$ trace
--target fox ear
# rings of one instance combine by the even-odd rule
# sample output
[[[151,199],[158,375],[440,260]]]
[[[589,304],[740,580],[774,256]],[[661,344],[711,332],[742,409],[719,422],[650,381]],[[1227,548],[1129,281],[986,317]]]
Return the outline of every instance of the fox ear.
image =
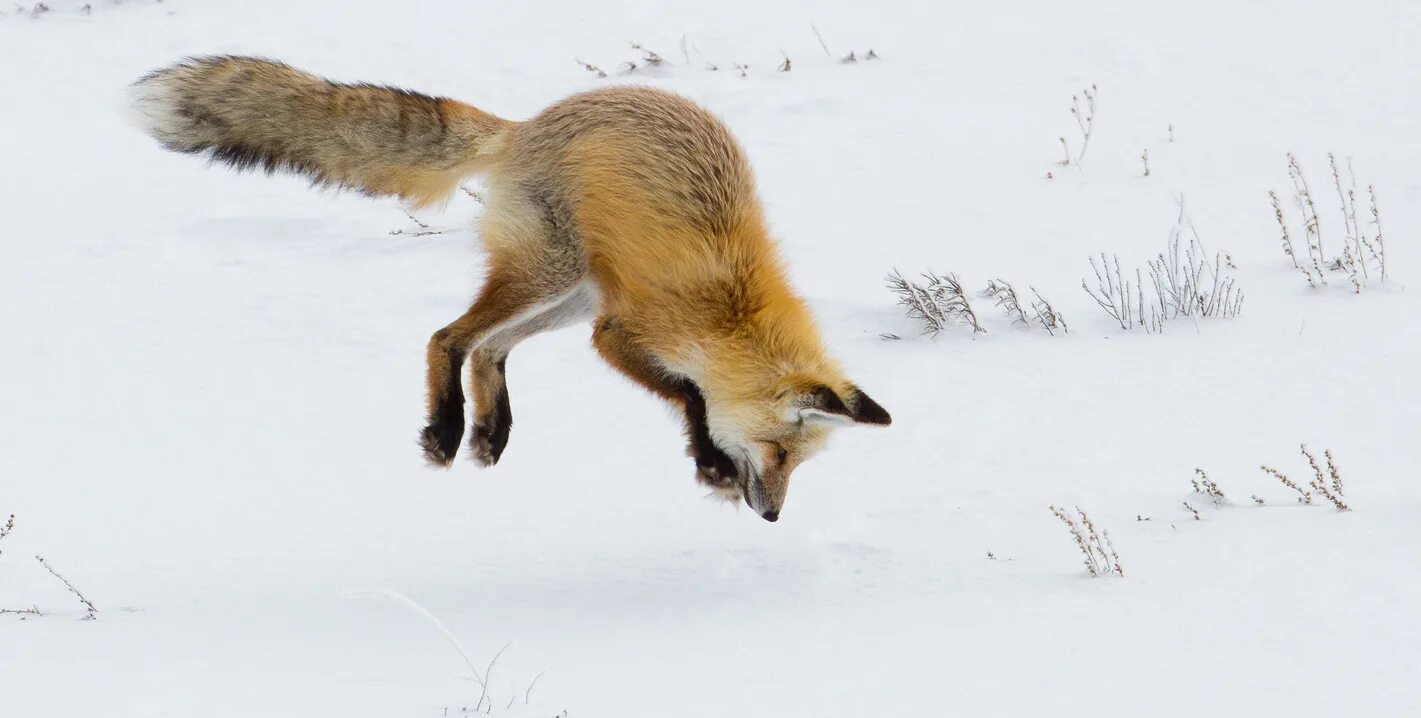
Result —
[[[885,409],[856,386],[850,384],[847,401],[829,387],[821,384],[810,390],[799,410],[800,419],[804,421],[826,421],[836,423],[860,423],[878,425],[891,425],[891,417]]]

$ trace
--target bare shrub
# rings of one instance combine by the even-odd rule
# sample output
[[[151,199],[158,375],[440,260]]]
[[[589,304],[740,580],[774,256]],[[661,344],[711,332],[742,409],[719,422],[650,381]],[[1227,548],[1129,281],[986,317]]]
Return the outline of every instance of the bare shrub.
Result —
[[[1097,577],[1113,574],[1125,576],[1119,558],[1110,541],[1108,531],[1102,530],[1098,532],[1093,522],[1086,513],[1078,507],[1075,509],[1079,522],[1064,510],[1051,505],[1050,510],[1069,530],[1073,540],[1083,555],[1083,564],[1092,577]]]
[[[1199,511],[1185,500],[1182,504],[1184,508],[1192,514],[1193,519],[1197,521],[1202,520],[1202,518]]]
[[[993,299],[997,307],[1003,310],[1015,325],[1029,326],[1030,320],[1025,312],[1013,287],[1003,279],[989,280],[982,296]]]
[[[1029,287],[1035,297],[1031,304],[1035,318],[1049,334],[1054,336],[1056,329],[1060,329],[1063,333],[1068,333],[1068,327],[1063,316],[1033,287]]]
[[[1211,264],[1200,238],[1181,201],[1179,216],[1169,238],[1166,251],[1147,263],[1161,319],[1166,320],[1181,316],[1222,317],[1226,318],[1236,316],[1241,308],[1243,297],[1233,278],[1226,270],[1232,268],[1231,262],[1226,264],[1222,253],[1216,253]],[[1180,244],[1186,229],[1190,234],[1187,244]]]
[[[1108,261],[1105,253],[1100,254],[1101,265],[1097,267],[1094,256],[1089,260],[1098,285],[1094,291],[1083,278],[1081,286],[1101,308],[1117,322],[1121,328],[1129,331],[1134,325],[1134,307],[1138,301],[1139,306],[1143,309],[1143,295],[1139,289],[1138,274],[1136,284],[1132,286],[1122,274],[1117,256],[1112,256],[1113,262]]]
[[[1315,476],[1310,482],[1310,486],[1335,506],[1338,510],[1345,511],[1350,510],[1342,496],[1342,484],[1340,475],[1332,459],[1330,450],[1325,451],[1332,483],[1330,488],[1327,480],[1315,457],[1308,449],[1305,444],[1300,444],[1301,453],[1306,457]]]
[[[1151,289],[1147,300],[1141,271],[1137,267],[1133,284],[1122,270],[1117,256],[1108,257],[1102,252],[1098,266],[1094,257],[1089,259],[1096,281],[1095,289],[1082,279],[1082,289],[1123,329],[1129,331],[1139,326],[1147,333],[1162,333],[1166,322],[1182,316],[1227,318],[1237,316],[1241,309],[1244,296],[1231,273],[1235,267],[1223,252],[1217,253],[1210,259],[1181,199],[1179,203],[1180,210],[1164,250],[1146,263]]]
[[[953,274],[940,275],[928,271],[922,275],[924,283],[919,284],[906,279],[895,269],[886,277],[887,285],[899,298],[899,304],[905,307],[907,316],[922,323],[922,334],[936,335],[949,325],[962,324],[972,327],[974,333],[986,331],[981,325],[960,284]]]
[[[1374,186],[1369,186],[1372,233],[1367,232],[1359,218],[1356,178],[1350,158],[1347,163],[1347,178],[1345,182],[1335,154],[1328,153],[1327,158],[1337,196],[1341,225],[1341,253],[1329,258],[1325,251],[1321,231],[1322,223],[1316,203],[1299,162],[1294,154],[1288,153],[1288,173],[1294,188],[1293,204],[1301,216],[1308,253],[1306,261],[1300,262],[1292,249],[1286,215],[1275,192],[1269,191],[1270,201],[1284,237],[1284,250],[1296,267],[1303,272],[1311,287],[1320,287],[1327,284],[1325,274],[1327,270],[1344,272],[1355,294],[1371,283],[1373,272],[1379,281],[1385,281],[1387,276],[1385,248]]]
[[[1216,483],[1210,480],[1202,468],[1196,468],[1195,471],[1197,478],[1191,479],[1194,492],[1205,495],[1211,499],[1217,507],[1227,501],[1225,494]]]
[[[1076,121],[1081,137],[1081,148],[1073,161],[1065,136],[1059,138],[1066,157],[1058,164],[1069,165],[1073,162],[1078,166],[1082,164],[1092,135],[1098,89],[1094,83],[1090,88],[1086,88],[1078,95],[1073,95],[1070,111]],[[1080,100],[1083,95],[1084,103]]]

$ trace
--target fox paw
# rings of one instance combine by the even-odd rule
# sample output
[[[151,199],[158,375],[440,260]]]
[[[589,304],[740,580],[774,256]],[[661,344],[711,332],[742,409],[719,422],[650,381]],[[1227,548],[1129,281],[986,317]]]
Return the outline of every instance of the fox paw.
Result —
[[[734,486],[738,480],[738,472],[732,460],[722,451],[717,447],[712,445],[703,447],[691,447],[689,453],[695,460],[697,471],[697,481],[713,488],[724,488]]]
[[[446,468],[450,465],[456,455],[463,430],[462,421],[448,421],[436,420],[421,431],[420,443],[427,461],[437,467]]]
[[[475,423],[470,439],[470,448],[474,461],[482,466],[489,467],[495,465],[499,460],[507,444],[511,428],[511,421],[494,421],[487,425],[480,423]]]

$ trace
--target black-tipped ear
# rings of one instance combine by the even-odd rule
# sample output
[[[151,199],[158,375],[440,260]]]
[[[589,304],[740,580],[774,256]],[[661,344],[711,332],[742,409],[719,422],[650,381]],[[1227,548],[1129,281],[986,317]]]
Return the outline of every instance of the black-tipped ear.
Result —
[[[846,402],[828,386],[820,385],[810,391],[806,405],[804,409],[810,412],[837,417],[858,423],[881,425],[891,424],[891,418],[887,411],[856,386],[850,386],[849,402]]]
[[[853,406],[852,418],[855,422],[876,425],[890,425],[892,421],[890,414],[880,405],[860,389],[854,385],[852,392],[851,402]]]

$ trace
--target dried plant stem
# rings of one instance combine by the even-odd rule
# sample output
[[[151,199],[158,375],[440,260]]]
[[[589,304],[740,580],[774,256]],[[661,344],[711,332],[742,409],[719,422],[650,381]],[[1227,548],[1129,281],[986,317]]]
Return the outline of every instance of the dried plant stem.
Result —
[[[1094,523],[1078,506],[1075,510],[1080,520],[1079,522],[1065,511],[1052,505],[1049,510],[1069,529],[1073,540],[1084,556],[1083,565],[1091,575],[1097,577],[1114,573],[1123,577],[1124,573],[1118,555],[1110,541],[1107,531],[1097,532]]]
[[[1320,230],[1320,223],[1310,190],[1296,158],[1292,153],[1288,153],[1289,173],[1295,187],[1295,201],[1303,215],[1305,234],[1308,241],[1309,258],[1320,284],[1326,285],[1326,280],[1323,274],[1323,267],[1326,262]]]
[[[828,57],[833,58],[833,54],[829,49],[822,36],[815,25],[811,22],[811,28],[822,48]]]
[[[86,607],[87,613],[86,618],[91,619],[96,618],[98,611],[94,604],[81,593],[69,580],[59,573],[40,555],[36,555],[35,558],[49,573],[62,582],[71,593]]]
[[[1299,494],[1299,503],[1312,504],[1312,495],[1301,488],[1281,472],[1274,468],[1264,465],[1260,466],[1261,470],[1278,479],[1281,483]]]
[[[1069,333],[1067,325],[1062,315],[1033,287],[1029,287],[1035,297],[1032,303],[1033,311],[1037,320],[1049,334],[1054,336],[1055,329],[1059,328],[1065,333]]]
[[[922,274],[926,284],[919,284],[908,280],[895,270],[886,277],[889,288],[899,296],[899,303],[906,307],[908,316],[923,323],[923,334],[935,335],[950,324],[961,323],[972,327],[974,333],[987,331],[981,325],[963,289],[954,275],[939,275],[929,272]]]
[[[1073,94],[1071,112],[1076,120],[1082,136],[1082,144],[1081,149],[1075,160],[1077,167],[1081,165],[1092,135],[1097,91],[1096,85],[1092,84],[1090,88],[1083,90],[1082,94],[1086,99],[1083,107],[1080,102],[1079,97]]]
[[[1379,213],[1376,193],[1374,185],[1368,185],[1368,191],[1370,199],[1370,210],[1376,230],[1374,242],[1375,246],[1371,250],[1372,255],[1380,274],[1380,280],[1385,281],[1387,277],[1385,247],[1383,237],[1382,225]]]
[[[1301,270],[1307,275],[1309,283],[1316,285],[1310,272],[1299,263],[1295,254],[1282,209],[1276,192],[1270,190],[1268,194],[1275,213],[1275,217],[1281,229],[1283,251],[1289,256],[1295,267]]]
[[[1030,322],[1021,305],[1013,286],[1001,278],[989,281],[983,293],[984,296],[995,299],[995,305],[1000,308],[1011,318],[1013,323],[1028,326]]]
[[[606,78],[608,74],[599,67],[583,61],[577,58],[574,58],[578,65],[579,65],[584,69],[594,74],[599,78]]]
[[[1225,495],[1216,483],[1212,482],[1202,468],[1195,468],[1198,478],[1191,480],[1195,492],[1208,496],[1216,505],[1220,505],[1227,500]]]
[[[15,517],[13,513],[10,514],[6,523],[3,527],[0,527],[0,540],[2,540],[8,536],[12,531],[14,526]],[[4,551],[0,551],[1,555]]]
[[[1343,481],[1339,470],[1334,461],[1331,450],[1328,449],[1324,451],[1325,458],[1329,472],[1333,491],[1339,495],[1343,495]]]

